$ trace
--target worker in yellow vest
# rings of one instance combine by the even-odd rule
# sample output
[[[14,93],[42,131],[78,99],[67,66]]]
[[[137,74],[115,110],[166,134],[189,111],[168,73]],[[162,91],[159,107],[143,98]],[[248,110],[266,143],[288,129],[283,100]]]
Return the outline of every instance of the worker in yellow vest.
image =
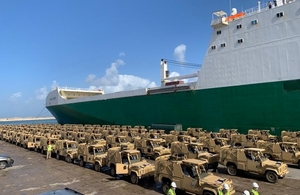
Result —
[[[258,185],[256,182],[253,182],[253,187],[250,193],[252,195],[259,195],[260,193],[258,191],[259,186]]]
[[[52,148],[53,148],[50,142],[49,141],[47,148],[47,155],[46,159],[50,159],[51,158]]]
[[[172,182],[171,185],[170,189],[168,191],[167,195],[176,195],[176,191],[175,193],[176,187],[177,187],[175,182]]]
[[[218,195],[230,195],[230,189],[228,184],[224,184],[223,187],[223,189],[218,192]]]

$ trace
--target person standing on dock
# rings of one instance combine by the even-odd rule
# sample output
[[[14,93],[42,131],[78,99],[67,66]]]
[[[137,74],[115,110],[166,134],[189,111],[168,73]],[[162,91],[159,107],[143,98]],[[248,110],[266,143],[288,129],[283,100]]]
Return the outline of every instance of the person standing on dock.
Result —
[[[47,153],[46,159],[50,159],[51,158],[52,148],[51,142],[48,142]]]
[[[252,195],[259,195],[260,193],[258,191],[259,186],[258,185],[256,182],[253,182],[253,187],[250,193]]]

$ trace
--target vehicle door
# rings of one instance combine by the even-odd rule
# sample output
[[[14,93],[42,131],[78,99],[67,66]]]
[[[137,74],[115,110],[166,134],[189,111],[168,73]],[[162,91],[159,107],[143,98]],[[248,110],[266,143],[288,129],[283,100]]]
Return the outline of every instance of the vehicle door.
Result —
[[[256,154],[257,153],[253,152],[254,153],[250,152],[248,157],[247,158],[247,165],[246,170],[254,172],[258,172],[261,168],[261,163],[260,158],[259,160],[256,156]]]
[[[153,152],[153,150],[150,140],[146,140],[146,152],[144,153],[148,154],[152,154]]]
[[[292,149],[287,146],[285,148],[287,149],[283,150],[282,150],[281,154],[282,158],[283,161],[287,161],[291,162],[294,156],[294,153]]]
[[[196,186],[199,185],[198,177],[195,170],[194,170],[195,168],[193,166],[185,164],[181,164],[181,168],[183,173],[183,180],[180,182],[184,185],[182,187],[183,189],[181,190],[187,190],[192,193],[196,193],[197,192],[199,188]]]
[[[122,156],[122,163],[116,163],[116,174],[128,174],[129,170],[128,172],[129,162],[127,154],[126,156],[124,156],[126,155]]]

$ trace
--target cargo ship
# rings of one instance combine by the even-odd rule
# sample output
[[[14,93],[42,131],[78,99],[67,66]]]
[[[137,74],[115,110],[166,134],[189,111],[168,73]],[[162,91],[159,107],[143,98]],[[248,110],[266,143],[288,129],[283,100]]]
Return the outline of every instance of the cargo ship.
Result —
[[[278,1],[277,6],[259,3],[253,8],[243,11],[233,8],[230,14],[220,10],[212,13],[211,25],[213,32],[200,70],[193,74],[174,77],[169,77],[168,62],[164,60],[160,60],[161,74],[161,86],[159,87],[109,93],[101,91],[66,88],[58,87],[50,92],[46,99],[46,107],[60,124],[71,124],[140,125],[147,126],[153,124],[181,124],[183,129],[190,127],[199,127],[212,131],[217,131],[221,128],[236,129],[242,133],[247,133],[249,129],[263,129],[268,130],[275,135],[280,135],[282,130],[300,130],[300,0],[290,1]],[[181,80],[194,77],[194,81],[185,83]]]

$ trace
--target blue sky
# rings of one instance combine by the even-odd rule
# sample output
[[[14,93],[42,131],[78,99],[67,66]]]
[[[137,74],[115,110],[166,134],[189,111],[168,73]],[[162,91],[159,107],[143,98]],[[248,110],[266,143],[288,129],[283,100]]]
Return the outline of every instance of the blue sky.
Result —
[[[23,117],[52,116],[45,108],[45,97],[54,86],[63,86],[83,88],[102,88],[106,93],[124,90],[160,86],[160,59],[183,60],[187,62],[201,64],[206,52],[212,31],[210,24],[213,11],[222,10],[230,12],[230,0],[126,0],[80,0],[54,0],[50,1],[30,0],[1,0],[0,5],[0,76],[1,80],[0,107],[0,118],[9,117]],[[257,0],[231,0],[231,7],[235,7],[240,11],[256,6]],[[197,69],[184,68],[176,66],[168,66],[173,75],[195,73]]]

